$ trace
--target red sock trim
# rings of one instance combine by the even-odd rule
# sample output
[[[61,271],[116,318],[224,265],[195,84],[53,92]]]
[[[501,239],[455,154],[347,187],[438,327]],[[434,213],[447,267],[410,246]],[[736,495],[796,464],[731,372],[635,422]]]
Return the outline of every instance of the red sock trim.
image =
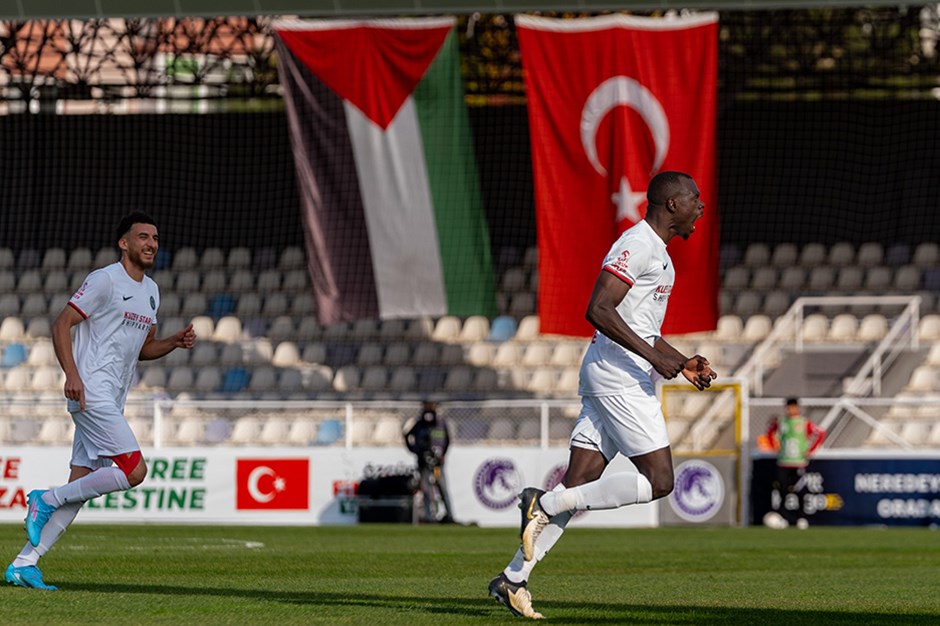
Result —
[[[138,450],[122,454],[111,458],[120,469],[129,477],[130,473],[136,468],[142,459],[142,453]]]

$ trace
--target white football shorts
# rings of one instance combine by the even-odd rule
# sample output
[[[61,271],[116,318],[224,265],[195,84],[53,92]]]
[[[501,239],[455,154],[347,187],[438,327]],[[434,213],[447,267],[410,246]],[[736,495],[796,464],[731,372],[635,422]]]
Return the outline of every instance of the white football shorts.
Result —
[[[91,407],[86,406],[86,410],[71,413],[75,428],[73,443],[71,465],[94,469],[112,466],[111,457],[141,449],[134,433],[120,410],[116,406],[102,405]]]
[[[569,443],[570,447],[577,447],[599,451],[609,462],[618,453],[630,458],[670,446],[661,404],[656,395],[644,391],[641,386],[636,386],[623,394],[612,396],[583,396],[581,412],[573,428]]]

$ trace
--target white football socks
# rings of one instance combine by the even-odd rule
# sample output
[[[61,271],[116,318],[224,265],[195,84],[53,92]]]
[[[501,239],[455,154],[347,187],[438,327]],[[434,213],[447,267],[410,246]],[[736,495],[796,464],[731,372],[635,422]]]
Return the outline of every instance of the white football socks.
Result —
[[[517,551],[509,565],[504,569],[504,573],[511,582],[518,583],[527,581],[536,564],[545,557],[550,550],[561,537],[567,524],[573,516],[574,512],[564,512],[550,518],[549,522],[536,539],[535,544],[535,554],[532,560],[526,562],[524,553],[521,546]]]
[[[43,528],[40,537],[39,545],[35,547],[28,541],[14,561],[13,566],[18,567],[37,565],[39,558],[49,551],[73,521],[82,506],[81,502],[66,503],[55,510]]]
[[[46,503],[60,508],[67,503],[82,503],[101,495],[117,491],[130,489],[130,484],[124,472],[117,467],[111,466],[97,469],[81,478],[50,490],[43,494],[43,498]]]
[[[565,511],[586,510],[604,510],[615,509],[625,505],[650,502],[652,498],[652,486],[645,476],[637,472],[628,471],[610,475],[580,486],[545,493],[539,500],[542,509],[551,517]]]

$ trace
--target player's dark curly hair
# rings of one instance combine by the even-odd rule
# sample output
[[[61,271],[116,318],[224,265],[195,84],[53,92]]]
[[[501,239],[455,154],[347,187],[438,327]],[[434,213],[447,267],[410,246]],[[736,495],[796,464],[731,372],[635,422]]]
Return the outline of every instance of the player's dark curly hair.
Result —
[[[156,223],[151,216],[141,211],[134,211],[125,216],[120,222],[116,230],[116,236],[115,241],[119,240],[127,234],[134,224],[147,224],[156,226]]]

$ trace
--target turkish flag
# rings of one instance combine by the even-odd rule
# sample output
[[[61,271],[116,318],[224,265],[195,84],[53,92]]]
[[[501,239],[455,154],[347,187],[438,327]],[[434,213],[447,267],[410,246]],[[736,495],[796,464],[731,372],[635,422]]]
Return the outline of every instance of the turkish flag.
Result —
[[[309,506],[309,459],[238,459],[236,463],[236,510],[307,510]]]
[[[539,314],[542,333],[586,336],[594,332],[584,315],[604,257],[617,236],[645,216],[647,184],[657,172],[673,170],[690,174],[698,184],[706,210],[689,241],[676,236],[667,247],[677,271],[662,332],[666,335],[715,329],[718,316],[718,286],[719,226],[716,202],[716,155],[717,13],[703,13],[688,17],[669,19],[617,15],[565,20],[518,15],[515,19],[525,73],[533,162],[539,256]]]

